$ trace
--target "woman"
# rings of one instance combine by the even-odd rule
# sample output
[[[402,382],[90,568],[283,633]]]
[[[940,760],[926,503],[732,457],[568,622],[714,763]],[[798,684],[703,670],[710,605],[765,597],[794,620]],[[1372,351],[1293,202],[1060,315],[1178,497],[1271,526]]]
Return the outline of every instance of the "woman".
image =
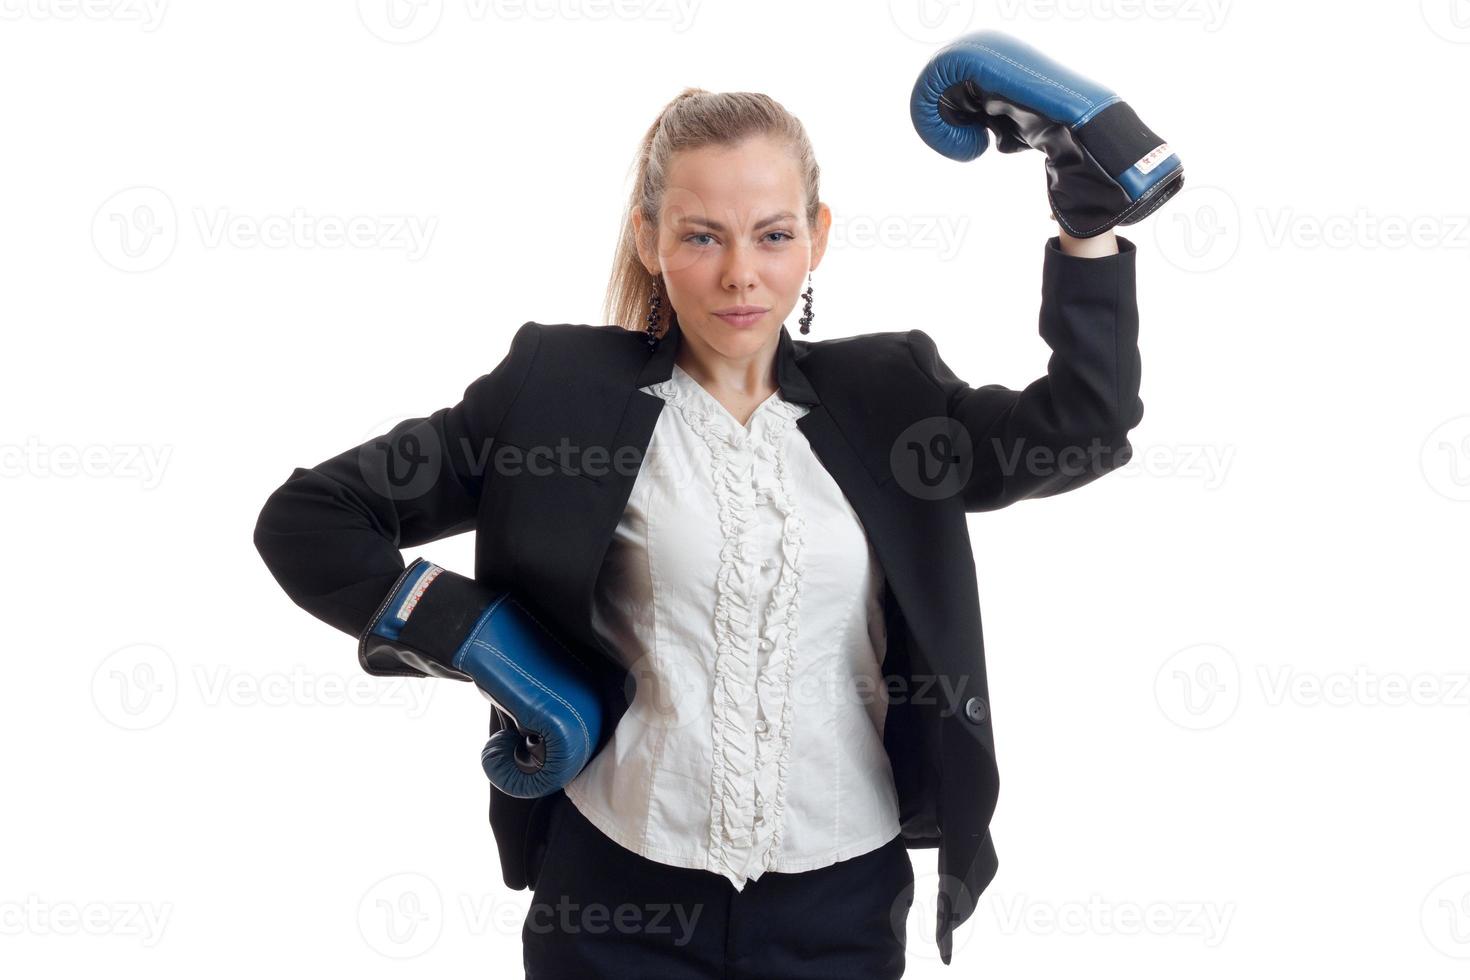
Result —
[[[947,369],[924,331],[906,330],[811,342],[793,340],[783,322],[802,300],[801,333],[815,318],[811,276],[825,252],[832,212],[818,197],[818,168],[802,124],[766,95],[685,90],[647,130],[608,296],[609,326],[525,324],[501,364],[467,388],[464,400],[310,469],[297,469],[263,509],[255,543],[292,599],[341,630],[362,636],[406,572],[399,549],[476,528],[475,579],[443,571],[413,614],[432,624],[397,645],[359,648],[368,673],[465,678],[451,659],[477,609],[501,586],[525,595],[564,636],[604,654],[620,679],[636,678],[591,762],[561,791],[532,802],[493,791],[490,814],[508,886],[536,889],[522,932],[527,977],[899,977],[904,970],[905,922],[914,894],[908,848],[939,847],[941,954],[997,866],[988,830],[997,784],[966,514],[1081,486],[1127,459],[1127,432],[1140,419],[1131,244],[1110,231],[1081,240],[1063,232],[1046,244],[1041,332],[1057,353],[1048,376],[1022,392],[966,386]],[[1088,469],[1000,466],[975,447],[939,492],[906,453],[954,435],[994,438],[996,452],[1101,443],[1106,455]],[[430,477],[404,478],[404,465],[433,457]]]

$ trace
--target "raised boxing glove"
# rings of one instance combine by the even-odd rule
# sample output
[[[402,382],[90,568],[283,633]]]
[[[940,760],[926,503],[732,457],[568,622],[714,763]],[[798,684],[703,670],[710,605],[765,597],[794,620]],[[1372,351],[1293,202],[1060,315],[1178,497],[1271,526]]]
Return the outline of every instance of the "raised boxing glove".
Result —
[[[918,77],[911,95],[911,118],[918,133],[937,153],[965,162],[985,152],[992,131],[1001,153],[1037,148],[1046,155],[1047,191],[1056,220],[1071,237],[1090,238],[1118,225],[1132,225],[1157,209],[1183,186],[1182,163],[1168,145],[1141,121],[1132,108],[1112,91],[1056,63],[1029,46],[999,31],[983,30],[961,36],[937,52]]]

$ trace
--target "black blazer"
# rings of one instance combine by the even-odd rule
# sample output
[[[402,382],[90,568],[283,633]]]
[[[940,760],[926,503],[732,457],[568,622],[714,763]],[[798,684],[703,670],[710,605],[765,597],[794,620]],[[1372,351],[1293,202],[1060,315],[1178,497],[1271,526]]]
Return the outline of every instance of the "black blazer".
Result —
[[[940,881],[936,937],[944,963],[950,962],[952,929],[967,919],[998,868],[989,825],[999,792],[976,579],[965,514],[1078,488],[1129,459],[1128,433],[1142,418],[1134,244],[1120,237],[1118,255],[1087,259],[1064,255],[1055,237],[1045,244],[1039,332],[1052,351],[1046,375],[1018,392],[996,384],[973,389],[947,368],[928,333],[915,328],[806,342],[781,329],[776,376],[783,397],[812,407],[796,424],[858,515],[886,575],[889,699],[884,736],[900,800],[902,835],[907,848],[937,847]],[[298,467],[263,505],[253,539],[267,566],[290,598],[311,614],[359,639],[406,567],[401,550],[475,530],[475,583],[514,590],[620,681],[623,668],[591,627],[593,585],[665,402],[638,388],[670,378],[682,335],[675,325],[651,354],[643,333],[618,327],[527,322],[516,333],[503,361],[468,386],[462,400],[307,469]],[[512,798],[492,787],[489,814],[506,885],[518,889],[535,885],[528,858],[543,829],[546,801]],[[450,668],[442,652],[412,656],[359,644],[360,666],[370,674],[468,678]],[[631,696],[631,687],[613,696],[603,745]],[[450,649],[470,624],[444,622]],[[492,708],[491,732],[504,722]]]

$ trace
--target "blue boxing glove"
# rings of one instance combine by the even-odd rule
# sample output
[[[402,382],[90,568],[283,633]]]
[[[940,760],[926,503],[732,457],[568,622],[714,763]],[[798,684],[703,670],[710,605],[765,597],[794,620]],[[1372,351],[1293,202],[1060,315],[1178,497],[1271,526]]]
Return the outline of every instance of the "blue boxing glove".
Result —
[[[419,558],[407,566],[360,639],[360,657],[364,663],[394,661],[409,664],[431,675],[473,681],[506,721],[493,732],[481,755],[482,767],[493,785],[512,797],[529,798],[547,795],[569,783],[602,747],[603,711],[602,693],[612,674],[578,657],[510,592],[495,590]]]
[[[918,134],[936,151],[955,160],[970,161],[985,151],[992,131],[1001,153],[1037,148],[1045,154],[1049,197],[1055,218],[1070,236],[1087,239],[1118,225],[1132,225],[1151,213],[1182,188],[1183,174],[1180,158],[1114,92],[1061,66],[1025,44],[998,31],[984,30],[963,35],[941,49],[928,63],[911,91],[911,117]]]

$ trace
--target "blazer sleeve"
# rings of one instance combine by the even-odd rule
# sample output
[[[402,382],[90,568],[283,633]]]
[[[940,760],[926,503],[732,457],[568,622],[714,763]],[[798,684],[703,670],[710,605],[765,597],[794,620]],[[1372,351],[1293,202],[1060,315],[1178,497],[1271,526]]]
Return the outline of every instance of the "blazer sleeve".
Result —
[[[911,352],[922,373],[945,395],[948,416],[961,424],[969,437],[970,470],[961,490],[965,511],[990,511],[1030,497],[1045,497],[1080,487],[1127,462],[1133,450],[1126,434],[1142,419],[1135,270],[1136,245],[1119,236],[1117,255],[1089,258],[1066,255],[1057,236],[1046,242],[1039,319],[1040,335],[1052,351],[1046,374],[1019,391],[995,383],[974,389],[957,377],[939,356],[934,341],[921,329],[907,332]]]
[[[507,354],[493,370],[470,383],[458,404],[395,425],[390,431],[309,468],[298,468],[265,500],[254,531],[254,546],[281,587],[296,604],[317,618],[357,638],[359,663],[368,674],[473,679],[454,665],[456,651],[494,595],[486,586],[419,558],[406,567],[400,550],[473,529],[495,435],[528,375],[539,344],[539,325],[529,321],[516,332]]]

